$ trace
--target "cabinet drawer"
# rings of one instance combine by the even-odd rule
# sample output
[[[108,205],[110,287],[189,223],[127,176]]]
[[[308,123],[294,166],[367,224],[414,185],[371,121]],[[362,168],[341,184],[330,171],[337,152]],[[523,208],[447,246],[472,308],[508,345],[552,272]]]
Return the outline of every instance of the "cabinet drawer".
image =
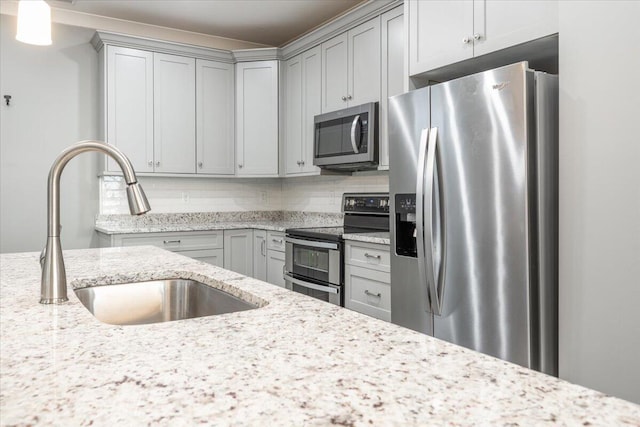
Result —
[[[371,270],[354,266],[347,265],[345,269],[345,307],[389,322],[391,318],[391,307],[390,300],[391,296],[390,287],[390,273]]]
[[[161,233],[151,233],[124,235],[116,237],[114,242],[116,246],[129,246],[150,245],[157,246],[172,251],[194,250],[205,249],[214,249],[223,248],[223,235],[222,231],[217,231],[213,232],[183,232]]]
[[[345,254],[345,263],[350,265],[363,267],[380,271],[390,272],[390,246],[360,242],[347,242]]]
[[[223,268],[224,264],[223,249],[207,249],[203,250],[193,250],[177,251],[176,253],[216,266]]]
[[[284,238],[285,234],[280,232],[275,232],[269,231],[267,234],[267,249],[272,250],[283,252],[285,251],[285,245]]]

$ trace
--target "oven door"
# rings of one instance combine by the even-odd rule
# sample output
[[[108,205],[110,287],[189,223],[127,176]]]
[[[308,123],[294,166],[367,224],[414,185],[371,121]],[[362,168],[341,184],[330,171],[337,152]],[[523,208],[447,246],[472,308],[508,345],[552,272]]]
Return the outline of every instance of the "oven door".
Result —
[[[301,239],[288,236],[285,238],[286,246],[285,263],[286,273],[294,277],[301,279],[311,279],[312,282],[322,283],[338,286],[342,285],[341,263],[342,263],[341,257],[342,247],[341,243]]]
[[[342,287],[333,285],[323,285],[298,279],[289,274],[285,273],[284,276],[286,288],[299,293],[336,305],[343,306]]]

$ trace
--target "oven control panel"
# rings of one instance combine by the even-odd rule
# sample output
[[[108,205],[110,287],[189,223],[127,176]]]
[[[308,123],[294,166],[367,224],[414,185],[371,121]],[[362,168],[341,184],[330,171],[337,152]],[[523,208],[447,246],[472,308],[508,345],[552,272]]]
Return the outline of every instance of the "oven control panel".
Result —
[[[355,194],[345,193],[343,196],[343,212],[348,213],[389,214],[389,197],[388,193],[361,193]]]

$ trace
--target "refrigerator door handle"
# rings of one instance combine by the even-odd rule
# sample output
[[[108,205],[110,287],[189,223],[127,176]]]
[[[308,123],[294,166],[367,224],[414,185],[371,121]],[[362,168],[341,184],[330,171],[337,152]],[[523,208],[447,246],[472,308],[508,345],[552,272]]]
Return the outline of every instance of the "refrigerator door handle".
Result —
[[[430,129],[422,129],[419,144],[418,166],[416,188],[416,239],[417,253],[418,275],[419,282],[422,286],[426,286],[429,291],[425,261],[425,240],[424,217],[425,211],[424,207],[425,199],[424,189],[426,161],[426,156]],[[426,311],[432,312],[431,302],[429,298],[429,292],[427,292]]]
[[[434,206],[433,202],[435,174],[438,128],[434,127],[429,130],[426,158],[426,180],[424,195],[424,201],[426,206],[424,208],[424,234],[425,238],[424,247],[424,254],[425,272],[429,289],[429,295],[431,302],[431,311],[436,315],[441,315],[442,310],[440,296],[438,292],[438,284],[436,281],[436,272],[434,264],[434,233],[433,224]]]

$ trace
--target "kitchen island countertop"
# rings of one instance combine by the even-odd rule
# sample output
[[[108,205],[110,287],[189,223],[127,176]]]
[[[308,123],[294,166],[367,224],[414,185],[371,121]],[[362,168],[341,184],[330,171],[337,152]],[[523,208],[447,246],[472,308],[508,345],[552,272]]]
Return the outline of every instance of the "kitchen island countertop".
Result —
[[[467,425],[471,424],[494,425],[640,425],[640,406],[435,339],[431,337],[176,254],[147,246],[139,247],[64,251],[69,283],[75,287],[173,277],[194,278],[261,305],[258,309],[230,314],[141,326],[116,326],[100,323],[83,307],[70,288],[69,302],[55,307],[38,304],[40,271],[37,253],[0,254],[0,325],[1,331],[0,424],[79,425],[185,425],[204,424],[227,425]]]

